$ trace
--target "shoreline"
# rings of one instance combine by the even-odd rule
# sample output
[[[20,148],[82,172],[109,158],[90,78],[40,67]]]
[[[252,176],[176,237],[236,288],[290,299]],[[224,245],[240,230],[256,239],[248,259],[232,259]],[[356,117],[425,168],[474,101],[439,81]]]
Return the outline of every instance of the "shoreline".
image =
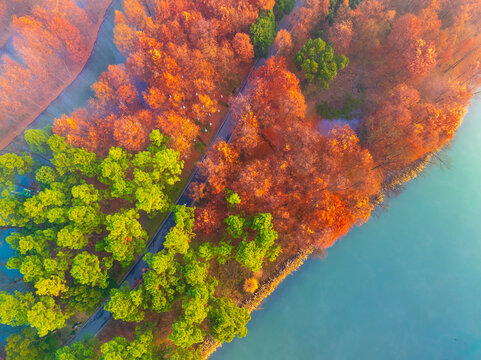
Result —
[[[68,88],[79,76],[86,66],[94,48],[98,40],[98,36],[101,26],[104,22],[107,13],[113,4],[115,0],[109,0],[108,5],[106,5],[98,21],[95,25],[95,31],[92,35],[88,46],[89,50],[88,55],[83,62],[83,65],[76,70],[72,72],[71,76],[66,78],[64,84],[47,99],[44,106],[43,106],[34,114],[28,117],[9,130],[7,135],[0,141],[0,151],[5,151],[15,140],[19,136],[28,128],[30,124],[34,123],[37,118]]]
[[[310,248],[299,250],[297,254],[280,263],[273,275],[267,278],[253,294],[241,303],[241,307],[248,309],[250,313],[251,313],[259,307],[265,298],[272,294],[280,283],[289,275],[298,270],[314,251],[314,250],[311,246]],[[223,343],[217,341],[210,336],[207,336],[205,341],[200,346],[205,360],[216,351]]]
[[[254,311],[257,310],[263,301],[274,292],[278,285],[280,285],[285,278],[299,269],[304,263],[315,251],[313,247],[299,250],[297,254],[280,263],[272,275],[267,278],[260,286],[258,290],[240,304],[241,307],[248,309],[250,314]],[[440,151],[436,151],[426,155],[422,158],[418,160],[405,169],[389,177],[382,186],[381,190],[378,196],[381,200],[385,196],[395,192],[406,183],[412,180],[422,173],[431,162],[434,155]],[[218,348],[222,347],[223,343],[215,340],[209,334],[204,342],[199,345],[204,359],[208,359]],[[376,206],[380,205],[383,201],[380,201]]]

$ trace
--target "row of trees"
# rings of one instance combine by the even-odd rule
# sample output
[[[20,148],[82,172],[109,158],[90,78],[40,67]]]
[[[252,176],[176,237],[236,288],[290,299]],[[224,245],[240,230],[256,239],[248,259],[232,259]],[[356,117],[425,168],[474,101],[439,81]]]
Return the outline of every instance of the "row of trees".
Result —
[[[274,261],[281,250],[275,243],[278,234],[273,230],[270,214],[258,214],[250,218],[244,218],[239,215],[231,215],[225,219],[226,228],[218,243],[209,242],[206,238],[194,240],[194,209],[180,206],[175,209],[175,225],[166,236],[163,250],[155,254],[147,254],[146,259],[150,269],[144,274],[142,285],[132,290],[127,287],[112,290],[111,299],[106,307],[113,315],[115,319],[137,322],[154,318],[147,313],[153,312],[162,313],[169,312],[180,306],[182,310],[175,311],[176,317],[172,324],[172,330],[168,338],[176,347],[170,349],[180,357],[188,351],[194,351],[193,345],[203,342],[207,333],[220,342],[230,342],[236,334],[241,337],[247,333],[245,325],[250,319],[248,311],[239,307],[228,297],[216,297],[216,290],[219,284],[214,271],[210,270],[214,263],[221,267],[216,271],[223,271],[223,266],[230,261],[236,261],[244,267],[253,271],[259,271],[263,266],[265,260]]]
[[[89,54],[88,45],[96,34],[92,33],[98,20],[98,10],[108,5],[106,0],[100,2],[91,0],[85,2],[80,8],[74,0],[45,0],[39,1],[19,0],[7,5],[4,1],[0,1],[0,23],[4,26],[1,30],[5,37],[5,41],[10,40],[14,48],[10,51],[8,46],[1,57],[0,68],[0,105],[3,110],[0,116],[0,137],[4,137],[33,114],[37,114],[45,105],[45,101],[51,101],[47,95],[54,93],[65,84],[66,79],[81,66],[85,63]]]
[[[92,87],[96,95],[86,108],[77,110],[69,116],[64,116],[55,121],[54,132],[65,137],[70,144],[83,147],[102,155],[114,144],[136,151],[145,147],[149,132],[156,127],[170,137],[170,145],[184,156],[188,156],[201,132],[212,124],[231,94],[250,68],[254,55],[272,43],[275,32],[275,23],[272,11],[275,1],[267,0],[181,1],[152,1],[124,0],[124,12],[116,12],[115,41],[118,48],[127,58],[125,64],[111,66]],[[268,30],[268,40],[264,39],[264,25],[255,25],[263,22],[265,17]],[[259,38],[254,34],[259,26]]]
[[[19,155],[9,153],[0,157],[0,184],[2,191],[0,201],[0,226],[2,230],[15,230],[6,240],[17,253],[7,261],[7,268],[19,270],[30,290],[26,292],[0,293],[0,321],[11,326],[29,326],[35,329],[40,337],[65,326],[66,320],[76,312],[82,312],[94,307],[103,299],[108,288],[116,284],[110,278],[112,273],[128,265],[145,248],[146,234],[139,220],[141,214],[152,215],[170,209],[169,189],[178,181],[183,165],[178,153],[166,147],[167,140],[157,129],[150,134],[151,144],[147,149],[134,155],[122,148],[111,148],[108,155],[102,158],[82,148],[74,148],[57,135],[50,135],[47,130],[28,130],[26,137],[36,155],[27,154]],[[26,177],[30,185],[19,183],[19,175]],[[18,186],[28,188],[28,191],[17,191]]]
[[[119,336],[99,346],[99,341],[89,338],[82,342],[56,350],[59,344],[55,336],[46,329],[36,328],[38,336],[30,329],[25,329],[21,333],[10,336],[6,348],[8,359],[34,358],[39,359],[137,359],[167,358],[174,359],[202,359],[202,354],[197,345],[208,335],[220,342],[231,341],[235,336],[244,337],[248,331],[245,326],[250,319],[248,310],[239,306],[229,297],[217,295],[219,283],[215,275],[234,261],[251,273],[261,270],[266,261],[275,261],[280,251],[280,246],[276,244],[278,235],[273,227],[271,214],[261,213],[251,217],[244,217],[236,210],[241,202],[237,193],[228,192],[227,201],[230,215],[224,220],[224,232],[213,240],[195,237],[194,228],[195,224],[194,209],[179,205],[174,210],[175,225],[165,237],[164,249],[155,254],[147,254],[145,258],[149,266],[139,286],[133,289],[125,285],[119,289],[113,288],[106,308],[116,319],[128,322],[143,323],[136,328],[133,342]],[[21,325],[18,319],[26,313],[29,320],[35,295],[29,292],[12,295],[2,294],[0,298],[1,319],[5,322],[9,315],[13,325]],[[99,279],[98,264],[93,261],[82,263],[78,269],[75,264],[79,257],[96,257],[84,251],[75,257],[70,276],[77,280],[77,273],[82,271],[86,285],[103,287],[104,278]],[[170,335],[159,343],[155,338],[155,313],[170,313]],[[42,321],[50,324],[52,315],[48,308],[42,307]],[[55,291],[56,285],[50,282],[48,291]],[[63,319],[54,325],[60,328],[65,325]],[[62,283],[64,287],[74,285]]]

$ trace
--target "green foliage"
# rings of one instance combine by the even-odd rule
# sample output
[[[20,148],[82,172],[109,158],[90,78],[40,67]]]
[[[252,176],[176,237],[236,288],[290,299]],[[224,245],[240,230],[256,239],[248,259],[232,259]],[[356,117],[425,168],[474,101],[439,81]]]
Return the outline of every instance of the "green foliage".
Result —
[[[98,164],[99,160],[96,155],[82,148],[75,148],[66,143],[64,138],[54,135],[48,139],[48,144],[53,153],[52,163],[59,175],[63,176],[67,174],[83,175],[89,177],[93,177],[97,175]]]
[[[10,294],[2,292],[0,295],[0,319],[2,323],[7,325],[14,326],[20,326],[25,325],[28,321],[28,312],[34,302],[34,298],[33,294],[29,293],[25,293],[15,292],[14,294]]]
[[[290,13],[293,9],[295,2],[295,0],[276,0],[275,3],[273,10],[275,17],[276,20],[279,21],[286,15]]]
[[[266,257],[271,261],[275,260],[280,251],[280,247],[275,245],[275,241],[278,236],[277,232],[273,229],[271,214],[265,213],[260,213],[253,218],[248,220],[236,215],[231,215],[226,220],[228,234],[235,239],[242,239],[235,252],[235,259],[242,265],[254,271],[259,271],[262,267],[264,260]],[[229,243],[224,241],[219,244],[215,251],[218,257],[219,263],[223,264],[230,259],[233,248]],[[254,240],[248,241],[249,236],[254,238]]]
[[[0,322],[14,326],[31,326],[42,336],[53,330],[63,327],[73,310],[84,311],[96,306],[104,297],[109,284],[109,272],[115,260],[125,267],[145,247],[146,233],[139,222],[140,212],[150,213],[169,209],[172,205],[166,194],[178,180],[184,163],[179,160],[179,154],[166,147],[167,139],[156,130],[152,135],[152,143],[147,150],[134,155],[120,148],[112,148],[108,156],[103,159],[84,149],[74,148],[58,135],[49,135],[49,130],[33,130],[25,134],[32,150],[42,155],[48,166],[41,166],[28,155],[6,154],[0,157],[0,227],[5,228],[14,228],[15,232],[6,239],[16,254],[7,263],[8,269],[18,269],[26,282],[32,282],[32,292],[9,294],[0,291]],[[120,289],[118,294],[113,293],[112,312],[128,319],[141,319],[144,300],[142,290],[130,292]],[[39,182],[39,190],[18,193],[15,182],[18,175],[26,175]],[[186,219],[183,225],[185,233],[190,236],[194,221]],[[185,282],[177,284],[170,280],[175,291],[185,288]],[[101,234],[107,234],[103,240],[98,239]],[[124,208],[117,210],[119,201]]]
[[[178,348],[174,350],[169,354],[168,359],[173,360],[200,360],[204,359],[204,358],[200,349],[197,350],[187,349]]]
[[[99,358],[97,351],[99,348],[99,341],[95,337],[91,336],[92,337],[88,337],[81,342],[74,343],[70,347],[66,346],[58,349],[55,355],[55,360],[98,360]]]
[[[269,47],[274,41],[276,33],[276,28],[275,17],[273,11],[265,11],[261,10],[258,17],[256,21],[251,25],[249,33],[251,41],[253,45],[256,57],[263,57],[267,56]]]
[[[211,259],[216,255],[215,248],[210,242],[203,242],[199,247],[198,252],[199,256],[207,261],[211,260]]]
[[[31,156],[27,154],[20,155],[9,153],[0,156],[0,189],[14,190],[15,186],[15,175],[24,175],[30,172],[33,168],[34,162]]]
[[[44,296],[39,299],[27,312],[27,316],[28,322],[32,327],[36,329],[40,337],[47,335],[51,331],[64,327],[66,320],[70,317],[71,313],[69,312],[63,312],[59,305],[57,305],[52,297]]]
[[[49,185],[53,183],[58,181],[58,175],[56,171],[52,168],[48,166],[43,166],[37,171],[36,176],[36,180],[40,183],[44,185]]]
[[[114,319],[119,319],[124,321],[137,322],[144,320],[145,313],[144,310],[146,306],[144,300],[144,296],[142,288],[130,291],[129,286],[125,284],[119,289],[111,289],[111,298],[105,307],[107,311],[111,312]]]
[[[134,340],[130,341],[122,337],[117,337],[101,346],[102,357],[99,359],[104,360],[117,360],[134,359],[151,360],[153,359],[154,341],[152,331],[148,330],[143,331],[137,327]]]
[[[108,293],[105,289],[95,288],[83,285],[77,285],[75,286],[70,286],[66,295],[64,298],[68,300],[68,304],[78,312],[85,312],[93,309],[97,307],[104,299]]]
[[[74,279],[83,285],[89,285],[93,287],[97,286],[101,288],[106,288],[108,284],[107,283],[108,275],[106,271],[107,269],[102,269],[99,258],[94,254],[90,254],[85,251],[80,253],[74,258],[73,263],[71,270],[71,274]]]
[[[192,231],[194,224],[194,220],[193,213],[194,209],[183,206],[176,206],[174,212],[174,216],[176,224],[169,232],[166,236],[164,243],[164,247],[172,254],[186,254],[189,248],[189,244],[193,237],[194,237],[194,233]]]
[[[230,243],[225,241],[221,241],[217,247],[215,247],[215,254],[219,263],[219,264],[223,265],[232,258],[232,252],[234,248]]]
[[[88,241],[88,236],[81,231],[77,228],[69,224],[67,227],[61,229],[57,234],[57,242],[58,246],[78,250],[83,248],[87,245]]]
[[[352,9],[356,9],[358,5],[363,1],[361,0],[349,0],[349,4]]]
[[[181,319],[173,323],[172,328],[172,332],[169,338],[175,345],[184,349],[190,348],[194,344],[202,342],[205,336],[205,332],[198,325],[190,323],[181,318]]]
[[[246,336],[247,332],[246,325],[251,318],[247,309],[238,307],[232,300],[224,297],[215,301],[215,303],[208,315],[211,335],[217,340],[221,342],[231,342],[235,336],[242,337]]]
[[[139,251],[145,246],[146,234],[138,220],[140,215],[133,209],[129,209],[106,217],[106,229],[111,233],[105,238],[106,244],[105,251],[112,253],[114,259],[118,261],[127,263],[132,261],[134,254]]]
[[[237,205],[241,203],[241,200],[240,196],[236,193],[232,191],[227,191],[226,200],[229,206],[235,208]]]
[[[244,237],[245,233],[244,232],[245,219],[239,216],[234,215],[230,215],[229,217],[224,220],[224,222],[228,225],[227,229],[230,234],[234,239],[238,239],[242,237]]]
[[[50,126],[43,129],[32,129],[24,131],[25,139],[31,150],[36,153],[46,155],[50,149],[48,145],[48,140],[52,134],[51,128]]]
[[[58,346],[58,341],[52,336],[47,336],[43,338],[39,338],[35,331],[29,328],[25,328],[21,332],[10,335],[7,339],[7,343],[5,347],[6,357],[9,360],[53,360],[53,354]]]
[[[41,279],[35,283],[36,290],[36,294],[39,295],[54,296],[58,296],[62,293],[68,292],[68,287],[66,283],[65,279],[55,275],[53,275],[49,278],[45,278]]]
[[[302,70],[307,81],[312,82],[317,82],[326,89],[329,89],[330,82],[337,76],[337,72],[343,69],[348,65],[349,61],[344,55],[335,55],[331,45],[320,38],[315,39],[308,39],[300,51],[295,54],[294,61],[300,71]]]
[[[107,184],[111,185],[110,196],[116,198],[124,198],[129,199],[134,190],[133,185],[127,178],[127,172],[131,166],[132,156],[128,151],[118,147],[114,147],[109,150],[108,156],[99,164],[100,177],[101,181]]]

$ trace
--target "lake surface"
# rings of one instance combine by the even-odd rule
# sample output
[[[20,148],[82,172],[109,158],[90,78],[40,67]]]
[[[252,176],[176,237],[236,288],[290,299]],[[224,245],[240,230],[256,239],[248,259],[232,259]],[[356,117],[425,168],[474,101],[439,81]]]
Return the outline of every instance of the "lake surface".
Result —
[[[48,124],[52,124],[55,118],[59,117],[64,114],[68,114],[78,107],[84,106],[93,94],[90,87],[98,78],[101,73],[107,70],[109,64],[114,64],[122,62],[124,60],[116,48],[113,42],[113,31],[115,14],[115,10],[121,9],[122,0],[114,0],[107,11],[103,22],[99,29],[98,37],[91,54],[84,68],[77,78],[62,93],[57,99],[53,101],[47,109],[39,115],[29,128],[42,128]],[[16,271],[5,270],[5,262],[12,256],[13,251],[5,241],[5,237],[9,234],[4,233],[0,235],[0,262],[2,266],[0,273],[0,290],[4,290],[11,291],[19,286],[19,283],[12,284],[13,281],[19,278],[20,273]],[[0,325],[0,345],[3,345],[6,338],[14,329],[8,326]]]
[[[431,167],[419,178],[409,183],[401,195],[390,201],[390,208],[372,217],[368,223],[352,231],[332,248],[325,260],[310,259],[301,269],[282,283],[272,296],[267,299],[248,325],[248,336],[225,345],[212,356],[212,360],[266,360],[277,359],[376,360],[413,359],[434,360],[481,359],[481,100],[474,101],[451,147],[443,153],[450,160],[450,169]]]

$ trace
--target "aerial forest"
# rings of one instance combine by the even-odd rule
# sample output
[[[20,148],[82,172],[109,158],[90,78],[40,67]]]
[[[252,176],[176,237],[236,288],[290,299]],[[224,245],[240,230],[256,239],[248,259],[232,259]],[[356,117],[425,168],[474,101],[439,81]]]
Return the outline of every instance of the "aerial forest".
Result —
[[[323,253],[352,228],[361,225],[397,191],[397,187],[451,142],[481,81],[481,2],[471,0],[120,0],[118,9],[107,10],[110,1],[30,0],[0,0],[1,46],[8,49],[0,60],[0,136],[20,129],[22,147],[4,149],[0,154],[0,230],[13,252],[5,267],[18,273],[22,284],[16,291],[0,291],[0,323],[17,328],[6,340],[5,359],[75,360],[88,359],[205,359],[221,344],[246,335],[254,303],[266,297],[289,264],[312,253]],[[24,130],[61,89],[65,88],[87,62],[105,11],[116,11],[112,38],[124,61],[110,65],[91,86],[91,98],[81,106],[56,118],[51,125]],[[100,308],[112,315],[97,333],[79,337],[77,333]]]

